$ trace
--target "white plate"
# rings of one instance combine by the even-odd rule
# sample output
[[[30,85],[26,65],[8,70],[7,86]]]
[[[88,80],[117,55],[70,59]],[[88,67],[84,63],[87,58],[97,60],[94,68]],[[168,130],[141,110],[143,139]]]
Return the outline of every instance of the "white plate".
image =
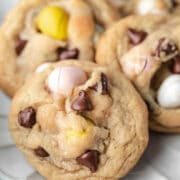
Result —
[[[134,169],[127,177],[123,178],[123,180],[180,180],[180,135],[165,135],[152,133],[150,139],[150,143],[148,148],[144,155],[140,161]],[[18,150],[13,143],[11,139],[10,135],[8,131],[8,119],[7,115],[9,110],[10,104],[10,100],[4,95],[0,91],[0,180],[42,180],[43,178],[35,172],[35,171],[26,161],[23,156]],[[9,8],[10,8],[19,0],[0,0],[0,21],[2,20],[3,16]]]

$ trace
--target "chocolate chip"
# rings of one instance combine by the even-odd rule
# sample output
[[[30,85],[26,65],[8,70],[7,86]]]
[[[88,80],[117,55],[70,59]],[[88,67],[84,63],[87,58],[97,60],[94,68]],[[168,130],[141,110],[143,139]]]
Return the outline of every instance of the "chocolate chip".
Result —
[[[161,38],[158,43],[158,45],[156,49],[156,56],[160,57],[167,56],[172,54],[176,54],[174,53],[178,52],[178,48],[176,44],[172,41],[166,38]]]
[[[175,8],[179,5],[178,4],[177,0],[171,0],[172,6],[174,8]]]
[[[76,48],[72,49],[62,48],[58,48],[58,57],[59,55],[58,60],[74,59],[78,59],[79,55],[79,50]]]
[[[90,172],[95,172],[97,170],[99,162],[99,157],[100,153],[96,150],[89,150],[87,151],[83,154],[77,158],[76,159],[78,163],[87,167],[92,171]]]
[[[32,128],[36,122],[36,110],[32,107],[28,107],[23,110],[19,112],[18,117],[18,121],[21,127],[22,126],[26,128]]]
[[[78,96],[73,102],[71,106],[72,109],[79,112],[87,111],[91,111],[93,108],[92,104],[87,94],[84,90],[81,90],[79,94],[79,98]]]
[[[174,74],[180,74],[180,56],[177,56],[174,60],[173,64],[172,71]]]
[[[108,94],[108,81],[107,77],[103,72],[101,75],[102,89],[102,95],[104,95]]]
[[[25,47],[27,43],[27,40],[23,40],[19,38],[18,37],[16,44],[15,50],[17,55],[19,56]]]
[[[42,147],[38,147],[38,148],[34,150],[35,154],[40,157],[48,157],[49,156],[48,152],[43,149]]]
[[[147,33],[143,31],[139,31],[132,28],[128,28],[127,34],[131,43],[134,45],[138,45],[139,44],[147,37]]]

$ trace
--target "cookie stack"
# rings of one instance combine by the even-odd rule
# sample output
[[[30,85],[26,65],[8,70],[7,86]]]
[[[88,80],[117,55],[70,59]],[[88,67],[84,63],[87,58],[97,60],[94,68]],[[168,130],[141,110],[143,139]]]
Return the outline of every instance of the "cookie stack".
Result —
[[[9,128],[15,143],[35,169],[44,177],[51,180],[65,179],[69,180],[80,179],[119,179],[126,175],[135,165],[144,152],[148,142],[148,123],[151,129],[162,132],[180,133],[180,33],[179,2],[175,0],[89,0],[22,0],[8,15],[0,29],[0,87],[8,96],[13,97],[9,120]]]

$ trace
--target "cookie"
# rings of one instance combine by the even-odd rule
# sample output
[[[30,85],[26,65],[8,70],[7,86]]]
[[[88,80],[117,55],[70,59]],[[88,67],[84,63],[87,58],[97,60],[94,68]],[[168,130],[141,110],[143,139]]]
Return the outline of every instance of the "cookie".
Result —
[[[114,3],[107,0],[87,0],[87,2],[88,2],[92,9],[96,19],[98,23],[102,25],[104,27],[108,27],[110,26],[115,22],[121,18],[121,15],[117,7]]]
[[[150,128],[156,131],[164,132],[179,133],[180,131],[180,119],[179,121],[180,113],[180,57],[180,40],[178,36],[180,29],[180,21],[179,17],[174,17],[168,21],[168,22],[146,36],[146,38],[140,43],[135,44],[135,45],[123,54],[121,52],[120,57],[117,50],[119,44],[115,42],[111,42],[117,49],[111,49],[109,45],[109,51],[115,52],[112,57],[116,57],[116,59],[112,58],[108,61],[115,61],[120,65],[121,69],[126,75],[134,84],[144,98],[149,108],[150,116]],[[115,37],[121,42],[124,40],[121,38],[122,32],[120,35]],[[109,42],[101,40],[106,46]],[[123,46],[120,45],[122,51]]]
[[[133,81],[144,97],[148,104],[151,112],[150,115],[150,125],[153,130],[164,132],[173,132],[175,133],[180,132],[180,85],[180,68],[179,70],[180,63],[180,59],[179,57],[180,53],[179,49],[180,45],[180,40],[178,36],[180,29],[179,22],[180,24],[179,18],[176,18],[166,25],[159,30],[150,35],[149,38],[140,45],[131,50],[121,58],[121,65],[123,70],[129,78]],[[135,55],[131,60],[127,57],[132,55],[133,51],[139,52],[138,56]],[[131,73],[127,73],[127,71],[131,71]],[[127,63],[124,62],[129,59]],[[130,64],[131,68],[128,69]],[[127,74],[131,74],[130,76]]]
[[[72,60],[51,64],[44,69],[34,74],[17,93],[13,100],[10,115],[10,130],[16,144],[24,154],[29,161],[38,171],[42,175],[48,179],[54,180],[65,179],[117,179],[125,175],[136,163],[142,154],[148,142],[147,111],[146,107],[143,101],[131,84],[118,70],[104,67],[90,62],[79,62]]]
[[[129,0],[108,0],[108,2],[109,2],[114,6],[118,8],[120,8],[124,6]]]
[[[0,86],[8,95],[13,96],[14,94],[35,69],[41,64],[47,62],[55,62],[64,59],[85,59],[91,62],[94,58],[94,49],[92,40],[94,35],[94,25],[93,16],[89,7],[83,0],[61,0],[57,1],[51,0],[23,0],[8,14],[0,29],[0,37],[1,41],[0,46]]]

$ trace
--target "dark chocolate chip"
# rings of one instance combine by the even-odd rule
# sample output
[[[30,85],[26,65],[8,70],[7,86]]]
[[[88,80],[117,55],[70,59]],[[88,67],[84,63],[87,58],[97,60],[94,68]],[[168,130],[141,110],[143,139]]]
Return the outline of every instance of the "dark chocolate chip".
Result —
[[[19,56],[25,47],[27,43],[27,40],[23,40],[19,38],[18,37],[16,44],[15,50],[17,55]]]
[[[91,171],[91,172],[95,172],[97,170],[99,162],[99,157],[100,153],[96,150],[89,150],[85,152],[85,153],[78,157],[76,159],[78,163],[89,168]]]
[[[179,5],[177,1],[178,0],[171,0],[172,6],[174,8],[175,8]]]
[[[81,90],[78,97],[74,100],[71,106],[72,109],[79,112],[87,111],[91,111],[93,108],[92,104],[87,94],[84,90]]]
[[[166,38],[161,38],[158,43],[158,45],[156,49],[156,56],[160,57],[163,56],[167,56],[175,53],[178,52],[178,48],[176,44],[175,43],[171,41]]]
[[[104,95],[108,94],[108,81],[107,77],[103,72],[101,75],[102,91],[102,95]]]
[[[62,48],[58,48],[57,52],[58,50],[58,60],[74,59],[78,59],[79,55],[79,50],[76,48],[72,49]]]
[[[139,31],[132,28],[128,28],[127,34],[131,43],[134,45],[138,45],[139,44],[147,37],[147,33],[143,31]]]
[[[175,74],[180,74],[180,56],[179,56],[175,58],[173,63],[172,72]]]
[[[21,127],[22,126],[26,128],[31,128],[35,125],[36,121],[36,110],[32,107],[28,107],[23,110],[19,112],[18,117],[18,121]]]
[[[35,154],[40,157],[48,157],[49,155],[50,154],[41,147],[38,147],[38,148],[34,150]]]

